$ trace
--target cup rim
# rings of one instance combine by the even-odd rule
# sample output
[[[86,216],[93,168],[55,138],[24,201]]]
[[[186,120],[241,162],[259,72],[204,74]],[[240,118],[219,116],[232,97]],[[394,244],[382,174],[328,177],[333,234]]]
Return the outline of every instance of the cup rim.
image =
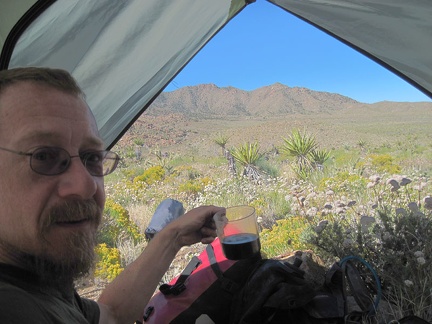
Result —
[[[225,209],[225,216],[226,214],[226,210],[229,209],[244,208],[244,207],[252,209],[250,210],[252,211],[248,214],[240,218],[238,218],[234,220],[229,220],[230,223],[240,221],[246,218],[251,216],[254,212],[255,214],[255,208],[253,206],[247,205],[235,205],[237,206],[233,206],[227,207]]]

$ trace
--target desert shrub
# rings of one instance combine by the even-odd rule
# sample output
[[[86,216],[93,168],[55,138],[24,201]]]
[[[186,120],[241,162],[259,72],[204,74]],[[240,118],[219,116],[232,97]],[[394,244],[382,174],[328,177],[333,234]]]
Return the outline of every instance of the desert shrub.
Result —
[[[124,151],[123,149],[122,156],[125,160],[129,159],[133,159],[137,156],[136,155],[135,151],[133,147],[127,147]]]
[[[142,182],[134,182],[127,179],[121,179],[123,180],[113,183],[108,183],[105,185],[105,189],[107,196],[111,199],[124,206],[127,206],[131,204],[135,204],[146,200],[147,195],[149,186]],[[143,188],[143,184],[145,184],[146,188]]]
[[[273,214],[275,219],[281,219],[285,218],[290,214],[291,210],[291,203],[285,199],[285,192],[275,191],[270,191],[265,193],[265,199],[267,202],[268,209],[268,213]]]
[[[142,174],[143,173],[143,169],[141,168],[127,168],[125,169],[121,169],[122,177],[127,178],[125,179],[130,179],[132,182],[134,178]]]
[[[187,164],[185,165],[180,165],[176,167],[177,172],[181,174],[185,173],[189,174],[191,172],[195,172],[195,170],[191,165]]]
[[[325,191],[330,189],[336,193],[343,195],[354,196],[356,193],[363,192],[368,180],[362,176],[352,172],[342,171],[337,173],[331,177],[325,177],[321,179],[316,188],[321,191]]]
[[[250,181],[245,177],[241,177],[237,178],[225,178],[217,179],[207,184],[202,191],[198,193],[194,200],[189,202],[191,207],[196,207],[200,205],[216,205],[226,207],[240,205],[249,204],[259,196],[259,190],[260,186]]]
[[[264,159],[261,159],[256,162],[256,166],[261,170],[262,174],[273,178],[278,177],[280,172],[279,173],[279,168],[278,168],[273,165],[268,161]]]
[[[300,237],[302,232],[307,228],[308,224],[307,220],[303,217],[296,216],[298,217],[292,217],[285,219],[277,220],[275,225],[270,229],[264,229],[260,234],[260,238],[262,250],[268,258],[274,257],[278,255],[285,254],[288,252],[299,250],[308,249],[309,245],[302,242]]]
[[[371,167],[379,173],[396,174],[401,173],[401,167],[394,163],[394,160],[391,155],[387,154],[371,154],[367,157],[370,161]]]
[[[336,167],[351,168],[355,168],[357,164],[360,160],[360,153],[356,150],[352,150],[347,151],[339,149],[337,150],[332,151],[333,163]]]
[[[138,146],[143,146],[145,144],[145,140],[142,138],[134,138],[133,141],[134,144]]]
[[[162,166],[158,165],[149,168],[145,170],[142,174],[138,176],[133,179],[133,182],[136,183],[142,182],[148,184],[146,185],[150,185],[157,182],[162,180],[164,178],[165,174],[165,170]]]
[[[254,207],[255,211],[257,217],[260,217],[264,215],[265,211],[267,211],[268,207],[267,206],[268,204],[266,200],[262,197],[258,197],[258,198],[250,202],[252,203],[248,204],[253,207]]]
[[[186,181],[180,184],[178,188],[179,192],[182,192],[192,196],[196,195],[200,192],[202,192],[207,185],[212,182],[211,178],[207,177],[203,177],[205,178],[194,178]]]
[[[202,172],[201,172],[196,168],[195,168],[190,165],[182,165],[175,167],[174,172],[175,175],[183,179],[187,179],[191,180],[196,179],[203,176]]]
[[[431,260],[432,244],[431,238],[432,232],[432,198],[422,193],[427,184],[421,179],[413,180],[402,176],[394,176],[384,181],[378,176],[372,176],[364,193],[370,200],[371,209],[364,209],[353,201],[342,207],[330,209],[328,213],[320,216],[322,220],[316,225],[311,226],[301,235],[305,241],[315,246],[314,250],[328,260],[340,259],[349,255],[356,255],[365,259],[375,268],[383,283],[383,296],[398,312],[397,319],[412,313],[427,320],[432,320],[432,296],[430,288],[432,284],[432,264]]]
[[[111,281],[120,274],[124,270],[121,266],[121,262],[120,253],[117,248],[109,247],[104,243],[97,245],[95,250],[97,257],[97,261],[94,273],[95,277],[101,278],[106,280]]]
[[[432,279],[432,243],[430,239],[432,235],[432,218],[430,213],[423,213],[420,209],[416,211],[400,208],[396,210],[380,210],[377,225],[372,229],[377,238],[375,246],[377,257],[374,261],[380,272],[384,287],[384,297],[396,307],[402,316],[413,314],[430,321],[432,320]]]
[[[136,242],[132,239],[128,238],[125,238],[117,242],[117,248],[120,254],[121,260],[121,267],[125,267],[129,265],[131,263],[136,260],[143,251],[147,245],[148,242],[146,240],[142,240],[138,242]]]
[[[190,207],[195,207],[201,205],[209,205],[211,204],[226,207],[240,205],[252,205],[256,210],[257,215],[264,218],[271,217],[275,215],[285,215],[289,209],[290,203],[285,200],[286,191],[285,190],[285,180],[282,178],[269,178],[265,181],[261,182],[252,182],[246,177],[230,177],[226,178],[219,178],[210,182],[204,187],[203,191],[198,193],[194,200],[190,202]]]
[[[127,210],[119,204],[110,199],[107,199],[104,212],[102,224],[98,234],[98,243],[104,243],[110,247],[115,247],[117,242],[123,237],[128,237],[132,239],[137,242],[143,239],[143,235],[139,231],[138,226],[130,220],[129,215]]]

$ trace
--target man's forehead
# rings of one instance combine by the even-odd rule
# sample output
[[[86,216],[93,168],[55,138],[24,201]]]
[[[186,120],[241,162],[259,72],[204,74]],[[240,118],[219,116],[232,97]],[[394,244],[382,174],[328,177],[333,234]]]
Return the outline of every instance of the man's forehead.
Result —
[[[17,143],[22,144],[28,144],[36,142],[43,142],[50,143],[61,142],[63,136],[62,132],[58,131],[45,131],[37,129],[29,131],[23,136],[17,140]],[[91,135],[89,136],[83,137],[82,141],[85,146],[98,147],[103,147],[103,142],[101,138],[97,135]]]
[[[45,140],[51,140],[56,137],[67,136],[67,130],[61,127],[69,124],[77,127],[77,132],[82,132],[84,137],[88,137],[87,142],[91,145],[103,146],[102,140],[100,139],[96,121],[91,111],[82,97],[48,86],[26,81],[12,85],[0,93],[0,127],[4,130],[17,127],[13,133],[21,133],[22,142],[31,142],[32,139]]]

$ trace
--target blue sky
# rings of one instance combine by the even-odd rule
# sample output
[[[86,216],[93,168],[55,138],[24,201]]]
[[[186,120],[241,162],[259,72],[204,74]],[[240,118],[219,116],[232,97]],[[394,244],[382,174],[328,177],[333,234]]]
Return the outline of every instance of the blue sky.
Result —
[[[338,93],[366,103],[372,103],[382,101],[431,101],[431,99],[409,84],[384,68],[324,33],[270,3],[263,0],[257,0],[242,11],[202,49],[164,91],[171,91],[181,87],[209,83],[222,87],[230,86],[249,91],[278,82],[291,87],[305,87],[312,90]]]

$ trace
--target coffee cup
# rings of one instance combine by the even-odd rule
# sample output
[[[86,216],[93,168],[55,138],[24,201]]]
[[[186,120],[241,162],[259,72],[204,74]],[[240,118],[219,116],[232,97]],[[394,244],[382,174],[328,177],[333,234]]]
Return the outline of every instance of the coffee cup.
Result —
[[[228,207],[223,211],[219,212],[214,215],[214,219],[216,226],[218,237],[221,243],[224,254],[227,259],[234,260],[245,259],[259,255],[260,249],[259,231],[256,216],[255,209],[250,206],[243,205],[241,206]]]

